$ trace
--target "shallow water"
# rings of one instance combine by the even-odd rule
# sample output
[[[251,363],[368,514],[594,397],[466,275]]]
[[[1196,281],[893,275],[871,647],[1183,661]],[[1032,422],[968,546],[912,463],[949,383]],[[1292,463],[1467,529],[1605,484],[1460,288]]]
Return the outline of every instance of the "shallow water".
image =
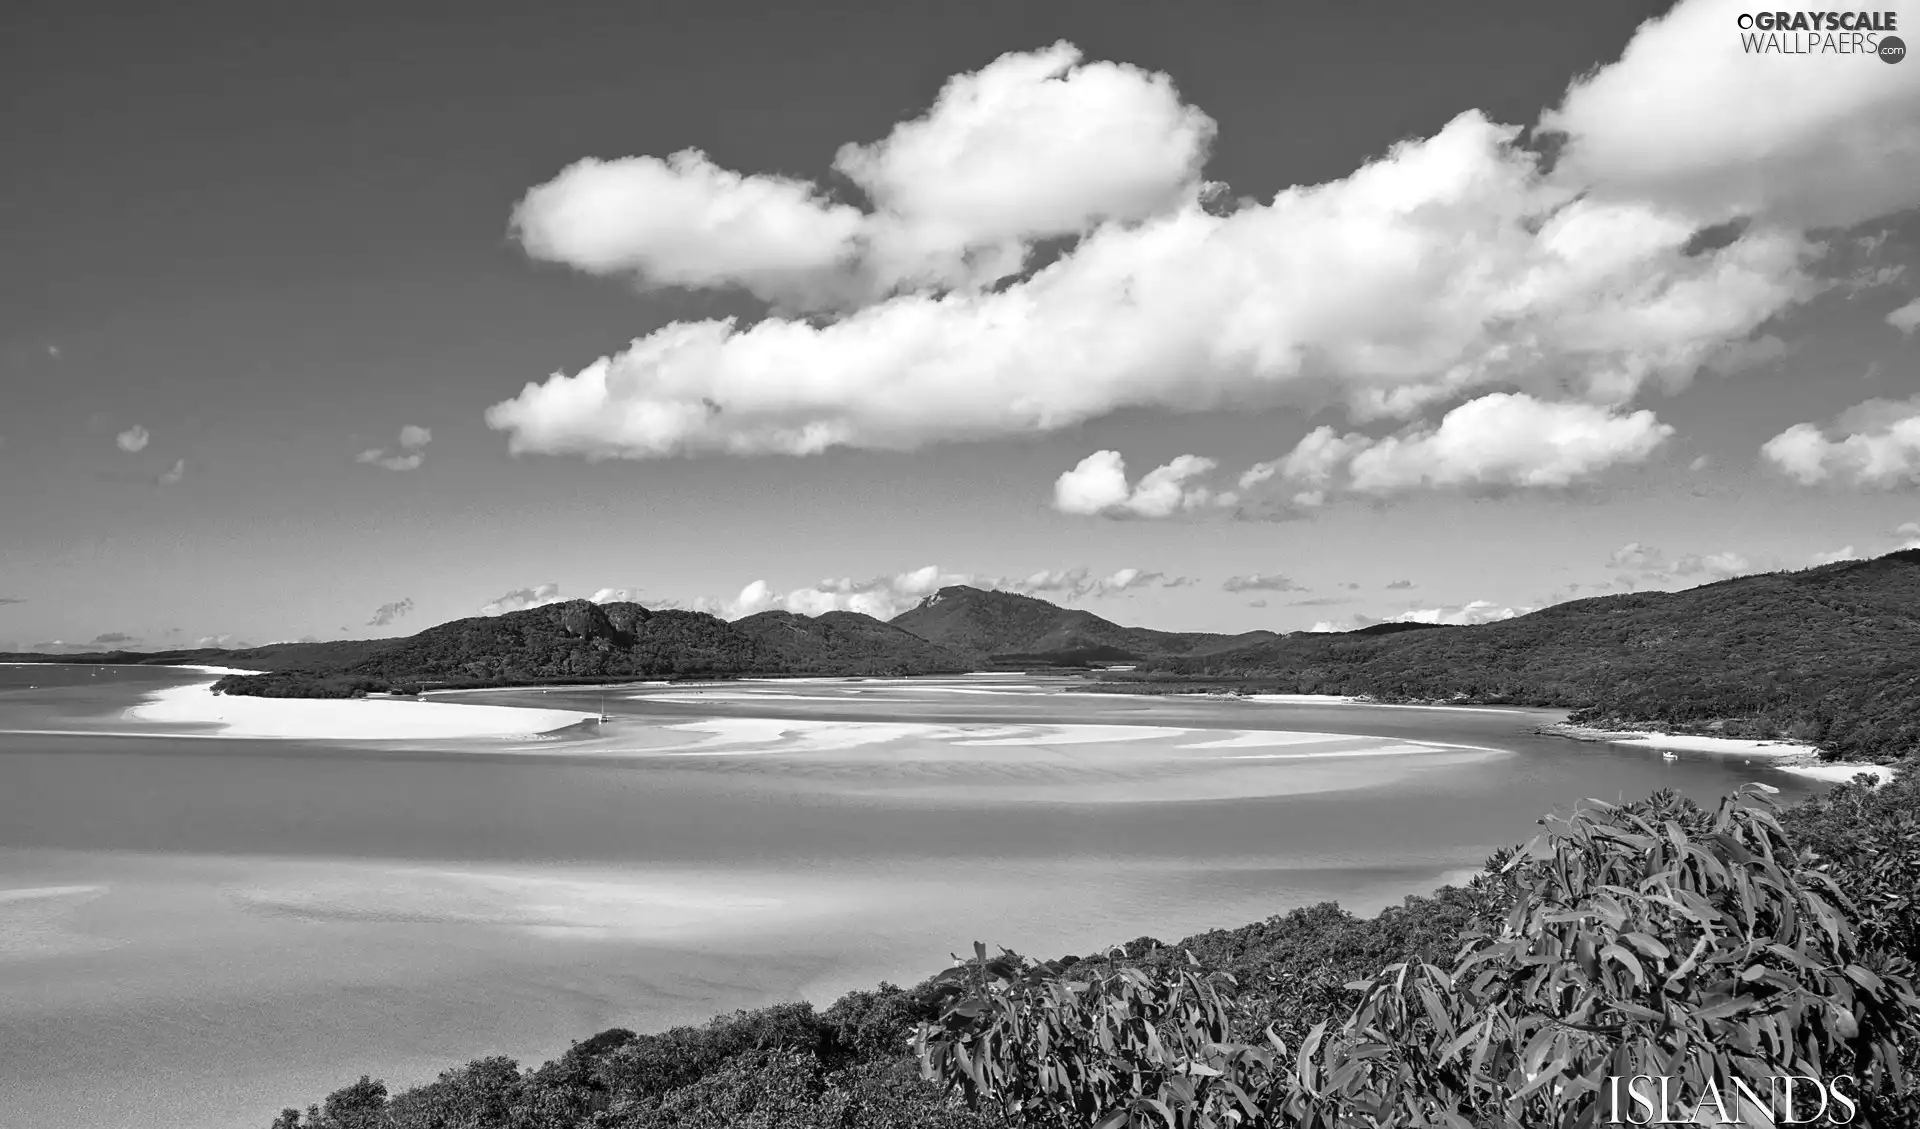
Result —
[[[1801,796],[1808,785],[1771,769],[1535,737],[1529,729],[1559,714],[1176,700],[1060,692],[1070,681],[965,677],[931,682],[803,681],[615,691],[604,699],[615,720],[560,741],[372,744],[0,734],[0,1100],[0,1127],[264,1126],[282,1105],[304,1105],[365,1072],[404,1086],[488,1052],[538,1062],[607,1025],[648,1029],[801,996],[824,1004],[849,987],[920,980],[977,939],[1047,956],[1243,923],[1323,899],[1369,909],[1449,880],[1582,796],[1638,796],[1664,784],[1706,800],[1754,778]],[[0,729],[127,729],[120,713],[144,692],[195,676],[144,668],[0,667]],[[448,695],[442,700],[600,710],[599,691],[560,690]]]

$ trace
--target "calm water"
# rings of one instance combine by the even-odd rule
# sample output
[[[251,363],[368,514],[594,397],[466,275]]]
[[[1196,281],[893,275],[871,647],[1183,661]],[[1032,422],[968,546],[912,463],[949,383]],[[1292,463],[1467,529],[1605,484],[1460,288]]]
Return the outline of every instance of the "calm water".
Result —
[[[203,738],[0,735],[0,1128],[263,1127],[282,1105],[304,1105],[365,1072],[404,1086],[483,1053],[537,1062],[607,1025],[650,1029],[789,998],[829,1001],[847,988],[919,980],[978,939],[1046,956],[1248,922],[1320,899],[1370,909],[1449,880],[1581,796],[1633,797],[1665,785],[1708,800],[1751,778],[1802,796],[1805,783],[1765,768],[1572,743],[1529,733],[1552,713],[1255,704],[1060,693],[1061,681],[958,679],[932,683],[828,682],[663,688],[607,699],[616,720],[586,740],[397,746]],[[0,729],[114,729],[143,692],[195,678],[184,671],[0,666]],[[518,691],[450,699],[599,710],[599,693]]]

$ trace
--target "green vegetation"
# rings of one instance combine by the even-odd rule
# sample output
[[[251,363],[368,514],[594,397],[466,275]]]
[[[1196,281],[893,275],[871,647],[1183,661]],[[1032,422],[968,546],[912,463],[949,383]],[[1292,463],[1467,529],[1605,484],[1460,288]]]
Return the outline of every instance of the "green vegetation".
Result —
[[[1920,945],[1920,774],[1904,770],[1878,791],[1860,782],[1776,814],[1763,796],[1744,792],[1709,812],[1668,792],[1622,808],[1589,803],[1528,848],[1499,852],[1475,880],[1361,919],[1328,903],[1166,946],[1145,937],[1100,956],[1039,962],[985,951],[916,987],[851,993],[823,1011],[792,1003],[653,1035],[604,1031],[536,1070],[488,1057],[397,1095],[366,1077],[301,1114],[287,1109],[273,1129],[776,1129],[1079,1129],[1593,1125],[1608,1074],[1667,1074],[1690,1099],[1739,1079],[1765,1094],[1769,1074],[1853,1075],[1862,1125],[1903,1126],[1920,1120],[1920,1005],[1911,980]]]
[[[1874,559],[1735,579],[1678,592],[1617,595],[1571,602],[1498,623],[1385,634],[1294,635],[1264,644],[1201,656],[1149,659],[1133,674],[1113,676],[1112,689],[1247,687],[1274,691],[1364,696],[1387,701],[1441,701],[1568,707],[1575,722],[1616,727],[1655,725],[1690,731],[1809,741],[1833,758],[1890,761],[1920,749],[1920,549]]]
[[[282,667],[264,675],[229,675],[214,684],[218,692],[279,697],[343,697],[395,688],[406,690],[428,682],[453,688],[670,678],[721,678],[752,674],[901,675],[967,670],[967,661],[925,640],[867,616],[840,611],[813,618],[784,612],[765,612],[731,624],[707,613],[650,610],[634,603],[595,604],[579,600],[506,614],[453,621],[339,661],[319,661]]]
[[[1255,631],[1237,635],[1168,632],[1121,626],[1084,610],[1063,608],[1042,599],[966,586],[948,586],[889,622],[918,636],[981,661],[1026,665],[1043,656],[1069,654],[1095,661],[1132,662],[1145,656],[1206,654],[1280,639],[1276,632]]]

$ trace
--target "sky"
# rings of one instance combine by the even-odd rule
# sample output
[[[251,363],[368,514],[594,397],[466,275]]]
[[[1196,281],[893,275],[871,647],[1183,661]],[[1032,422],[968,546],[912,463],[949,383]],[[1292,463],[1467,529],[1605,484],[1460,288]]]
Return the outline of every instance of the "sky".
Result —
[[[944,583],[1020,590],[1137,625],[1186,630],[1341,629],[1384,619],[1482,622],[1568,599],[1886,553],[1920,536],[1920,70],[1837,40],[1800,55],[1743,50],[1735,0],[1570,5],[1506,2],[1254,5],[1081,3],[125,5],[110,19],[32,0],[10,11],[0,85],[0,649],[156,648],[405,634],[445,620],[585,596],[744,614],[768,608],[894,615]],[[1920,38],[1920,2],[1885,8]]]

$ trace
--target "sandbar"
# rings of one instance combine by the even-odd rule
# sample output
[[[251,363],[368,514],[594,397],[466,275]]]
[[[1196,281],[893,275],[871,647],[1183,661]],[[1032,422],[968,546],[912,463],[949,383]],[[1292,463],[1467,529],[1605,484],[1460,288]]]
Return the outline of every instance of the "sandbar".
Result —
[[[253,697],[212,693],[210,680],[151,692],[144,703],[124,711],[126,720],[148,723],[210,726],[222,737],[324,740],[432,740],[482,738],[526,738],[593,719],[592,714],[560,710],[391,699],[313,699]]]

